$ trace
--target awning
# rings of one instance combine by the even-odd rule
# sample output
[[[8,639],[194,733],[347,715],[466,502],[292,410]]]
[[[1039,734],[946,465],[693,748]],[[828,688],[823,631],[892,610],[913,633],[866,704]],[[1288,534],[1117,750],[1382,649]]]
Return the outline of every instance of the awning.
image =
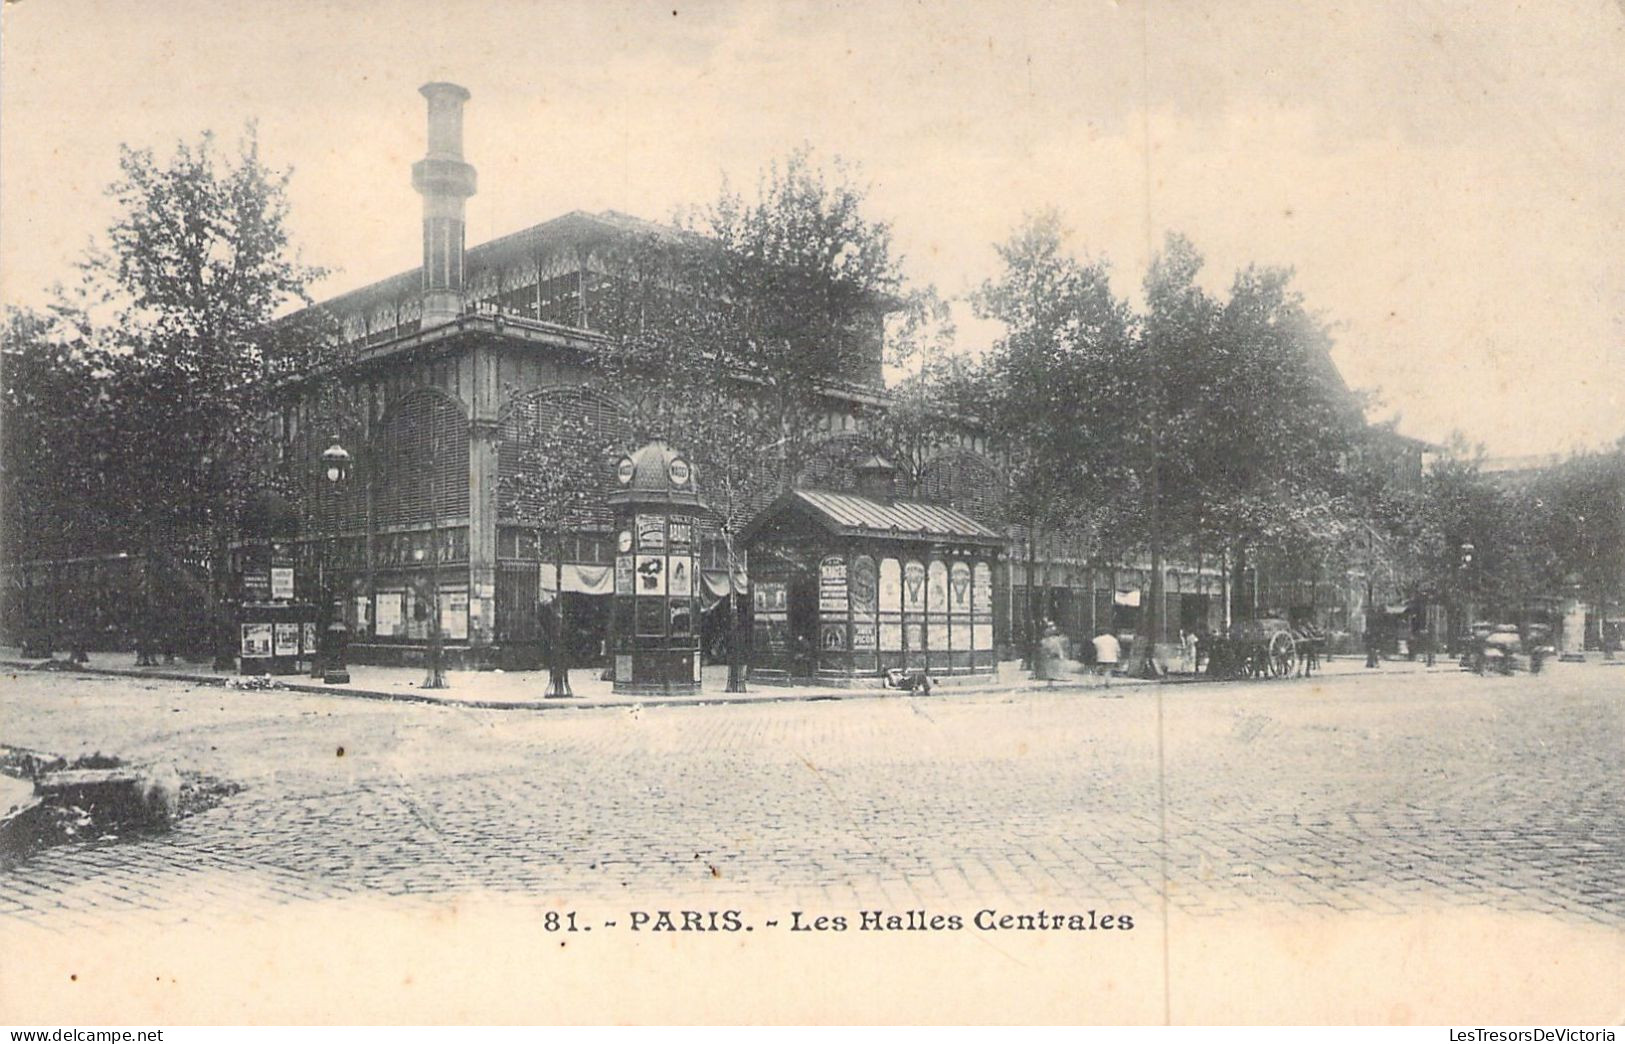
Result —
[[[569,593],[596,595],[608,595],[613,593],[613,567],[608,565],[592,565],[567,563],[563,566],[564,590]],[[554,563],[541,563],[540,568],[540,581],[541,601],[550,602],[558,587]]]
[[[702,583],[700,589],[702,608],[708,611],[721,601],[728,593],[729,589],[728,573],[726,569],[701,569]],[[736,594],[744,594],[748,592],[748,575],[744,568],[734,570],[732,590]]]

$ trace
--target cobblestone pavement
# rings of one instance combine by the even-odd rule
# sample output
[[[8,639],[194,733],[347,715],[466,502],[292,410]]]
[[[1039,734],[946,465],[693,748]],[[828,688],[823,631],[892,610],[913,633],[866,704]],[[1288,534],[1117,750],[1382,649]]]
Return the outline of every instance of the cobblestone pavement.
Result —
[[[1335,682],[1114,688],[1112,694],[1031,692],[777,704],[540,713],[388,703],[119,678],[22,674],[0,678],[0,742],[68,755],[93,751],[156,760],[243,784],[243,791],[156,839],[55,847],[0,877],[0,920],[90,928],[112,913],[177,923],[219,911],[359,896],[392,903],[478,892],[537,898],[702,894],[720,902],[772,895],[831,909],[881,904],[900,909],[967,900],[1157,913],[1166,893],[1173,912],[1212,916],[1259,905],[1378,913],[1479,906],[1617,927],[1625,922],[1625,668],[1563,664],[1540,677],[1482,678],[1445,672]]]

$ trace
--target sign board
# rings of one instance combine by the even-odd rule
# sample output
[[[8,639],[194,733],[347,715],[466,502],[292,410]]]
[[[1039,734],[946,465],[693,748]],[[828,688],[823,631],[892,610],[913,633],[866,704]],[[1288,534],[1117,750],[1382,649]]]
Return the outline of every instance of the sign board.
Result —
[[[693,546],[694,538],[694,522],[692,518],[684,516],[673,516],[669,519],[667,536],[670,546],[674,548],[687,548]]]
[[[270,592],[273,599],[291,600],[294,596],[294,571],[292,567],[272,567],[270,571]]]
[[[876,649],[878,638],[876,625],[872,623],[854,623],[852,630],[852,648],[857,651],[872,651]]]
[[[241,655],[250,658],[267,658],[272,655],[273,639],[273,625],[267,622],[241,624]]]
[[[297,657],[300,653],[300,641],[301,627],[298,622],[276,622],[274,626],[273,637],[274,641],[273,654],[279,657]]]
[[[269,568],[262,566],[253,566],[245,570],[243,577],[243,595],[245,599],[251,601],[267,599],[271,596],[271,578]]]

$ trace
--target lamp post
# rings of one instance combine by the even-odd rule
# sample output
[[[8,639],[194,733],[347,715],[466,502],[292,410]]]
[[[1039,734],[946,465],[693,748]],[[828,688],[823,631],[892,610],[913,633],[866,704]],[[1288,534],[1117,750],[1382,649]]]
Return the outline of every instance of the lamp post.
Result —
[[[350,679],[345,662],[347,637],[342,604],[334,611],[335,600],[324,576],[320,595],[326,600],[330,622],[319,640],[323,648],[323,681],[327,684],[348,684]],[[333,545],[339,541],[339,522],[338,495],[350,472],[351,456],[336,440],[322,455],[323,473],[330,490],[329,498],[331,515],[329,532]],[[330,551],[324,542],[323,558],[324,568]]]

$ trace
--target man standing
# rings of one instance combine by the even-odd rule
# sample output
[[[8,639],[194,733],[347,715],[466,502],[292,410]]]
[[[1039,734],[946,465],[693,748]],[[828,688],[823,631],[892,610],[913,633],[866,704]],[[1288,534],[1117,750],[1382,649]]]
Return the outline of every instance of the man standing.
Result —
[[[1109,688],[1110,679],[1121,657],[1121,646],[1116,636],[1107,630],[1101,630],[1093,640],[1094,656],[1096,668],[1103,678],[1103,684]]]

